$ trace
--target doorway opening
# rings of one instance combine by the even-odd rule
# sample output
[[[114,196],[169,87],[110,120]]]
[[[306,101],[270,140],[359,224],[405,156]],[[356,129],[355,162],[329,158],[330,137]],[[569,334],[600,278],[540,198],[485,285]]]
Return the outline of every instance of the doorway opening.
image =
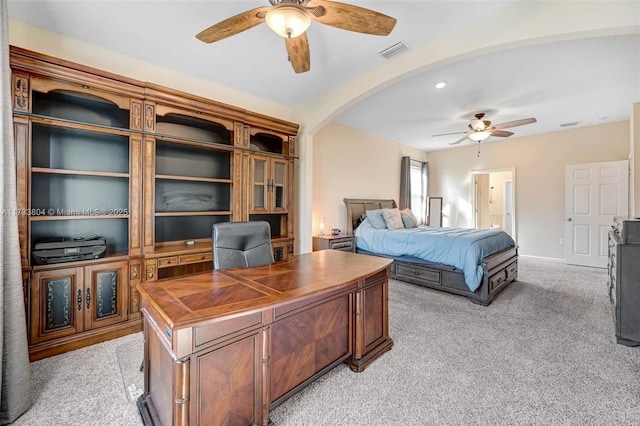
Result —
[[[471,196],[474,227],[478,229],[499,229],[504,231],[516,241],[515,182],[515,168],[508,169],[472,171],[472,192]]]

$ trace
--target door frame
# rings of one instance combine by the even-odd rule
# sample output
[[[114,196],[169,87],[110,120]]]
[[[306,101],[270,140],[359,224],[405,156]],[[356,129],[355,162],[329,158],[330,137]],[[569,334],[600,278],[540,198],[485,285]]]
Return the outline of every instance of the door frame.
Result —
[[[473,226],[476,226],[478,218],[477,215],[478,207],[477,192],[476,188],[477,178],[478,175],[489,175],[498,173],[511,172],[511,210],[512,214],[511,221],[511,226],[512,232],[510,235],[517,244],[517,230],[516,223],[517,225],[516,194],[516,171],[515,167],[509,167],[507,168],[476,170],[470,172],[470,197],[472,208],[472,220]]]

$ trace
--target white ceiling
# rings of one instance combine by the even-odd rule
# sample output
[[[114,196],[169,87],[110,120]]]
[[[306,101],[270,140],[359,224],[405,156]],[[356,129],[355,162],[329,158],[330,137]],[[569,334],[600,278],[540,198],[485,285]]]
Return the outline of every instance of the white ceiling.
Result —
[[[194,35],[216,22],[253,8],[269,5],[268,1],[193,1],[9,0],[9,18],[171,69],[289,107],[304,103],[388,63],[376,52],[400,40],[414,50],[461,30],[512,5],[516,1],[346,1],[396,17],[399,23],[388,37],[359,34],[313,23],[308,32],[311,55],[311,72],[296,75],[288,62],[283,40],[263,24],[216,43],[206,44],[197,40]],[[640,35],[637,30],[633,34],[584,39],[520,47],[466,59],[416,74],[372,95],[334,119],[342,124],[425,150],[445,149],[462,135],[431,137],[435,134],[465,131],[468,121],[474,112],[486,112],[493,124],[529,117],[537,117],[538,123],[509,129],[515,133],[511,138],[561,130],[564,123],[579,122],[574,128],[629,119],[632,104],[640,101]],[[438,90],[432,85],[441,80],[447,81],[447,87]],[[491,30],[480,26],[479,31]]]

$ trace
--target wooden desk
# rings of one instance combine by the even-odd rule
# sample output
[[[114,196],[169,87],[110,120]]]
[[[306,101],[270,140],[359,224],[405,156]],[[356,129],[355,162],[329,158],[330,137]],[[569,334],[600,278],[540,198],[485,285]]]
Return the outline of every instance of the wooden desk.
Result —
[[[144,321],[144,364],[145,392],[137,402],[144,424],[177,425],[269,424],[269,411],[316,378],[344,361],[355,371],[360,371],[394,345],[388,334],[388,283],[391,261],[384,258],[331,250],[325,250],[292,257],[286,262],[255,268],[215,271],[174,279],[138,284]]]

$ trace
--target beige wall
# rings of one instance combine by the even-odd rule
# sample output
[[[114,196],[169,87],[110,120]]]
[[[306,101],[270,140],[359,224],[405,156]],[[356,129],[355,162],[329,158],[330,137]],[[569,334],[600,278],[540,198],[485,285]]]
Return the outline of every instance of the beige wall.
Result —
[[[426,161],[426,152],[363,132],[332,122],[327,125],[313,137],[313,180],[312,231],[314,236],[319,233],[319,216],[325,217],[325,232],[332,228],[346,229],[346,212],[343,198],[376,198],[399,199],[400,171],[401,156],[407,156],[422,161]]]
[[[459,148],[428,153],[431,174],[430,187],[431,195],[442,195],[444,204],[443,221],[446,226],[472,227],[470,176],[470,171],[514,168],[516,228],[516,235],[520,254],[564,259],[564,248],[560,244],[560,239],[564,237],[564,182],[566,165],[607,161],[626,160],[629,154],[629,121],[556,132],[538,136],[515,138],[497,142],[481,143],[479,157],[477,144],[470,144]]]

